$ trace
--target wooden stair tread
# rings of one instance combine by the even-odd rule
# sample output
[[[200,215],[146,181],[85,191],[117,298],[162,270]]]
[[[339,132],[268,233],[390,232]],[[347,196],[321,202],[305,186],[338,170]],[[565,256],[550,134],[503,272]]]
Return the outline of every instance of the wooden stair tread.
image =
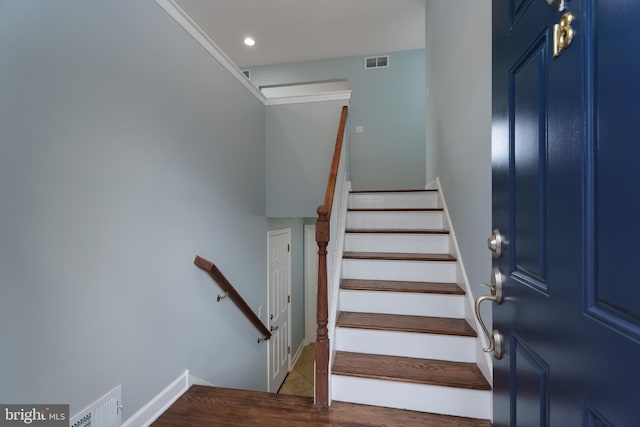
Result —
[[[434,427],[491,427],[489,420],[483,420],[426,413],[422,412],[347,403],[334,401],[329,411],[319,411],[314,408],[312,398],[300,397],[253,391],[194,385],[170,406],[152,425],[158,427],[206,427],[217,425],[245,427],[250,426],[278,427],[285,426],[371,426],[390,427],[400,425]]]
[[[424,254],[416,253],[372,252],[357,252],[345,251],[343,254],[343,258],[348,259],[358,259],[381,260],[419,261],[436,261],[455,262],[456,258],[450,254]]]
[[[367,280],[360,279],[343,279],[341,282],[341,289],[350,290],[375,291],[400,292],[427,293],[455,295],[465,295],[465,291],[455,283],[424,282],[404,281]]]
[[[373,234],[377,233],[384,234],[449,234],[450,230],[438,229],[386,229],[370,228],[364,229],[348,228],[344,231],[347,233],[369,233]]]
[[[348,211],[353,212],[443,212],[444,208],[348,208]]]
[[[370,354],[337,351],[335,356],[332,374],[339,375],[424,384],[480,390],[491,390],[490,386],[477,366],[472,363],[459,362]]]
[[[373,313],[351,312],[340,312],[336,324],[338,327],[402,332],[428,333],[442,335],[450,335],[470,337],[476,337],[477,335],[474,329],[469,325],[465,319],[408,315]]]
[[[351,190],[349,194],[375,193],[398,193],[421,192],[437,192],[437,189],[397,189],[395,190]]]

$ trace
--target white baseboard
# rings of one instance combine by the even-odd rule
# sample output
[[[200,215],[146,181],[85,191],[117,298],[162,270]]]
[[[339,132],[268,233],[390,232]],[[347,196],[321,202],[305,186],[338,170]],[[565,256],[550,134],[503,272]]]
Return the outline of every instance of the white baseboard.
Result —
[[[444,219],[449,229],[451,253],[458,258],[458,283],[466,291],[465,317],[468,323],[478,332],[476,356],[476,363],[488,382],[493,386],[493,365],[491,356],[480,349],[489,345],[488,341],[486,337],[482,332],[481,326],[475,317],[474,309],[475,301],[467,275],[461,253],[458,245],[455,231],[447,205],[445,195],[438,176],[435,181],[436,188],[439,194],[439,199],[444,211]]]
[[[294,355],[290,360],[289,372],[290,371],[294,368],[294,367],[301,355],[306,343],[304,339],[300,344],[297,350]]]
[[[123,423],[121,427],[144,427],[148,426],[167,410],[173,403],[187,391],[191,384],[190,370],[186,370],[180,376]]]

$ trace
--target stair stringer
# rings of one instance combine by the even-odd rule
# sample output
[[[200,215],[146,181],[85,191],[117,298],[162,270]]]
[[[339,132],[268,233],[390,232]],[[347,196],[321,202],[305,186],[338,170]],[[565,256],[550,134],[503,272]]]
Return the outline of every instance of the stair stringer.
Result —
[[[439,207],[443,208],[443,220],[445,228],[449,229],[450,249],[450,253],[457,258],[457,282],[465,291],[465,319],[476,331],[477,335],[476,342],[476,364],[491,386],[493,386],[493,363],[490,355],[481,350],[489,346],[487,339],[482,332],[482,328],[476,318],[474,311],[475,301],[465,269],[461,253],[458,245],[454,228],[445,199],[444,191],[443,190],[438,176],[434,181],[426,186],[427,189],[437,189]]]
[[[337,224],[338,228],[336,233],[338,237],[333,247],[334,264],[332,273],[332,277],[328,278],[328,296],[329,300],[328,311],[328,324],[327,324],[330,347],[328,374],[330,380],[332,373],[332,369],[336,351],[335,349],[336,337],[336,327],[339,305],[340,285],[342,278],[342,261],[344,249],[346,224],[349,196],[351,189],[351,181],[346,181],[342,188],[342,193],[340,196],[340,203],[338,206],[339,211],[331,214],[338,214],[338,219]],[[328,392],[329,400],[328,404],[331,405],[332,398],[331,381],[329,380],[329,388]]]

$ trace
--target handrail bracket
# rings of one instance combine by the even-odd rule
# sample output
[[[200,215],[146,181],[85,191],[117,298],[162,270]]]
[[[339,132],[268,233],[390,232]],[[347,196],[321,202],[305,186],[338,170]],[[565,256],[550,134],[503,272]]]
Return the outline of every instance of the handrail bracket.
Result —
[[[258,344],[271,338],[271,332],[262,322],[236,290],[226,277],[222,273],[213,262],[196,255],[194,263],[197,267],[207,272],[218,284],[225,292],[225,294],[216,296],[219,303],[221,299],[229,297],[260,332],[263,336],[263,338],[258,339]]]

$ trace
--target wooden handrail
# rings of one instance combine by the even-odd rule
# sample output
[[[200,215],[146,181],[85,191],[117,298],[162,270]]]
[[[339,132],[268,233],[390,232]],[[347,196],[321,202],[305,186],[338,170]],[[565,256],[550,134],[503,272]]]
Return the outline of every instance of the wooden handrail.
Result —
[[[318,245],[318,283],[317,316],[316,357],[316,399],[315,404],[319,409],[326,410],[329,406],[328,383],[329,354],[330,350],[327,323],[328,325],[328,305],[327,248],[330,238],[330,220],[340,160],[348,110],[348,106],[343,106],[340,119],[336,141],[323,204],[317,208],[318,217],[316,224],[316,241]]]
[[[213,262],[196,255],[194,260],[194,264],[201,269],[207,272],[219,285],[227,294],[230,298],[261,333],[264,337],[263,339],[259,339],[258,342],[270,339],[271,333],[267,328],[260,320],[253,311],[228,280],[217,267]]]
[[[343,105],[342,109],[335,146],[333,154],[331,166],[327,184],[323,206],[325,206],[328,212],[328,218],[330,219],[337,177],[345,130],[348,111],[348,107]],[[322,207],[321,205],[318,210]]]

